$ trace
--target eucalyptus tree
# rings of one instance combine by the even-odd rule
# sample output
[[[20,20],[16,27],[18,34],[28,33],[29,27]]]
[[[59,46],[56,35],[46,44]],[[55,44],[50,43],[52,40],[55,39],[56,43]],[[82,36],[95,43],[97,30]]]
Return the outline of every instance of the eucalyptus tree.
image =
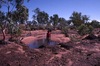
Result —
[[[89,20],[89,17],[86,15],[82,15],[82,13],[80,11],[79,13],[74,11],[70,17],[71,21],[73,22],[74,26],[78,27],[79,26],[82,24],[83,24]]]
[[[92,20],[90,24],[95,28],[100,28],[100,22],[96,20]]]
[[[81,15],[82,17],[81,13],[75,12],[73,12],[70,18],[74,25],[75,26],[80,26],[83,22],[81,20]]]
[[[46,24],[47,21],[48,23],[48,16],[49,18],[48,14],[43,11],[44,12],[39,12],[39,14],[37,16],[37,21],[41,24]]]
[[[19,23],[24,24],[26,20],[27,22],[28,18],[28,15],[29,17],[28,12],[29,12],[27,7],[23,5],[20,5],[16,7],[17,11],[16,9],[17,13],[18,17],[17,15],[18,18],[17,19]]]
[[[84,15],[82,16],[82,20],[84,23],[88,23],[89,17],[90,16]]]
[[[40,11],[40,10],[41,9],[37,8],[34,10],[33,11],[35,14],[32,16],[33,20],[32,19],[33,27],[35,27],[37,23],[37,25],[38,25],[37,16]],[[38,27],[39,26],[37,26],[37,27]]]
[[[33,16],[33,20],[34,20],[41,26],[39,27],[44,27],[44,24],[47,24],[49,21],[49,17],[48,13],[47,13],[44,11],[42,11],[38,8],[37,7],[34,11],[35,14]]]
[[[14,31],[15,34],[20,33],[17,31],[21,31],[18,29],[22,28],[20,29],[24,29],[25,27],[26,26],[22,27],[24,28],[20,27],[26,24],[24,23],[27,22],[28,16],[28,10],[24,5],[21,5],[17,6],[15,11],[11,12],[12,18],[12,23],[13,21],[12,27],[9,27],[10,29],[13,28],[12,31],[9,31],[13,33]],[[19,25],[18,26],[18,24],[19,24]],[[10,25],[9,24],[9,26],[10,26]]]
[[[34,13],[33,18],[34,19],[40,24],[46,24],[48,22],[49,16],[46,12],[42,11],[38,8],[37,7],[34,11],[35,15]]]
[[[1,8],[4,7],[2,8],[6,7],[7,8],[6,11],[7,9],[6,13],[7,19],[11,19],[11,12],[15,10],[17,6],[22,5],[24,2],[24,0],[0,0],[0,4]]]
[[[0,25],[1,31],[3,35],[3,39],[1,40],[5,40],[5,25],[6,27],[5,20],[5,15],[1,10],[0,12]]]
[[[54,27],[54,29],[55,29],[59,22],[59,16],[56,14],[54,14],[54,15],[50,17],[50,21],[51,21]]]
[[[34,30],[32,29],[36,30],[38,26],[37,22],[34,20],[32,20],[32,28],[31,26],[32,30]]]
[[[59,18],[59,26],[58,26],[62,32],[64,34],[65,34],[66,37],[68,37],[68,21],[64,18]]]
[[[26,16],[25,18],[27,10],[25,10],[25,6],[23,4],[25,0],[0,0],[0,8],[5,8],[3,7],[7,8],[5,13],[6,17],[5,18],[7,19],[5,19],[7,23],[11,29],[12,32],[14,27],[15,29],[15,24],[18,24],[16,22],[20,22],[22,20],[26,19]],[[28,1],[30,0],[26,0]],[[14,17],[15,17],[15,18],[14,19]],[[20,21],[18,21],[18,20],[19,20]],[[8,27],[8,26],[7,25],[7,27]],[[4,29],[5,29],[5,28],[4,27]],[[4,40],[5,40],[5,39],[4,38]]]
[[[68,25],[66,20],[63,18],[59,18],[59,26],[62,30],[64,27],[68,27],[66,26]]]

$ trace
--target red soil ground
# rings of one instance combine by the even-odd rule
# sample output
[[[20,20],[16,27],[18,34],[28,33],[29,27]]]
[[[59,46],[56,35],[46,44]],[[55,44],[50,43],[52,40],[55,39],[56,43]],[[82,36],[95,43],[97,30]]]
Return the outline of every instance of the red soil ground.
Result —
[[[35,31],[31,31],[31,35],[32,36],[24,37],[24,39],[22,41],[23,43],[28,44],[34,41],[40,40],[41,39],[45,39],[46,37],[46,35],[47,31],[45,30],[37,30]],[[60,33],[62,32],[59,30],[55,30],[57,31],[52,31],[51,34],[51,40],[57,42],[61,43],[65,43],[70,41],[70,38],[64,36],[66,35]],[[29,31],[26,31],[26,34],[30,33]]]
[[[46,32],[47,31],[38,30],[40,31],[31,31],[32,35],[28,37],[25,35],[30,32],[29,31],[23,32],[22,36],[20,36],[25,38],[22,40],[25,44],[19,43],[19,44],[12,42],[8,44],[5,45],[1,45],[0,43],[0,66],[100,66],[100,41],[97,39],[90,40],[88,39],[81,40],[79,35],[74,31],[70,31],[69,33],[71,40],[68,40],[68,38],[68,37],[65,37],[62,33],[61,35],[61,31],[57,30],[59,31],[53,31],[52,34],[51,40],[57,41],[62,43],[57,44],[59,45],[51,46],[47,46],[40,48],[35,49],[31,49],[27,46],[25,45],[27,44],[31,42],[32,41],[33,41],[45,38]],[[65,39],[66,44],[61,42]],[[9,38],[9,36],[6,36],[6,38]],[[65,38],[67,38],[66,40]],[[76,39],[73,39],[74,38]]]

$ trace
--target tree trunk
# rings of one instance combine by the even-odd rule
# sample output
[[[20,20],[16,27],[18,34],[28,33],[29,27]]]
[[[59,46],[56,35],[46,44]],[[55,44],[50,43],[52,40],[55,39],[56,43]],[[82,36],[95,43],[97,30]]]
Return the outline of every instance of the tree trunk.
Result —
[[[3,39],[1,40],[5,41],[6,36],[5,31],[5,29],[2,29]]]

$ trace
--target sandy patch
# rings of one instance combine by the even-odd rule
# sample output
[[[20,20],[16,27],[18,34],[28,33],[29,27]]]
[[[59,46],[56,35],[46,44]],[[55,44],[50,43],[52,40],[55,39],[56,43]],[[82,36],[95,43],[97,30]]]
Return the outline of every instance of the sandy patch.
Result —
[[[26,44],[28,44],[35,41],[43,39],[46,39],[46,35],[47,31],[45,30],[38,30],[34,31],[30,31],[32,35],[33,36],[26,37],[21,41],[24,42]],[[57,42],[61,43],[65,43],[70,41],[70,38],[69,37],[65,37],[65,35],[64,34],[60,34],[60,31],[58,29],[56,33],[56,31],[51,31],[54,33],[51,33],[51,40]]]
[[[36,40],[36,38],[32,36],[27,37],[23,38],[22,42],[26,44],[28,44]]]

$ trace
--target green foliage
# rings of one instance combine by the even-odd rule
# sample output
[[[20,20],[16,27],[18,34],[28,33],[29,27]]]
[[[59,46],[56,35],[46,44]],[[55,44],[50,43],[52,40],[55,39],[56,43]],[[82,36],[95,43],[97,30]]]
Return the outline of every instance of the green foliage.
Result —
[[[23,5],[25,0],[0,0],[0,8],[5,7],[7,8],[6,12],[2,13],[1,12],[0,10],[0,27],[2,31],[3,36],[3,40],[5,40],[5,35],[6,37],[5,33],[6,35],[5,30],[7,27],[9,34],[10,32],[11,38],[12,36],[16,36],[16,37],[21,35],[21,31],[18,25],[18,23],[24,23],[28,18],[28,9]],[[30,0],[26,0],[28,1]]]
[[[77,27],[81,25],[82,24],[86,23],[89,19],[90,18],[86,16],[88,15],[82,15],[80,11],[80,13],[76,12],[73,12],[70,18],[72,22],[74,25],[75,26]]]
[[[80,25],[78,28],[78,32],[80,35],[91,34],[93,29],[94,28],[90,25],[91,26],[88,26],[84,24]]]
[[[22,32],[21,33],[21,29],[20,26],[16,24],[11,20],[9,24],[8,25],[8,32],[11,36],[12,37],[16,37],[20,36]]]
[[[100,22],[99,22],[96,20],[92,20],[91,25],[95,28],[100,28]]]
[[[88,29],[86,25],[82,24],[82,25],[78,27],[78,32],[80,35],[84,35],[87,34]]]
[[[40,24],[46,24],[47,23],[49,19],[49,15],[45,12],[44,11],[40,11],[40,10],[41,9],[37,8],[34,10],[35,14],[33,16],[33,20],[35,20]]]
[[[7,28],[9,29],[8,32],[11,36],[15,36],[16,37],[20,36],[22,32],[20,27],[12,25],[8,25],[11,26]]]
[[[20,36],[22,32],[21,29],[22,28],[17,27],[15,31],[14,32],[16,36]]]
[[[94,28],[90,25],[88,27],[89,31],[89,34],[91,34]]]
[[[82,39],[80,39],[76,36],[78,35],[69,35],[69,39],[70,37],[71,41],[78,42]]]
[[[5,21],[4,23],[5,18],[6,18],[4,13],[1,11],[0,12],[0,25],[1,31],[3,35],[3,40],[5,40]]]
[[[51,21],[54,27],[54,29],[55,29],[59,21],[59,16],[56,14],[54,14],[54,15],[50,17],[50,21]]]
[[[43,30],[45,30],[45,26],[39,26],[38,29]]]
[[[27,1],[25,0],[0,0],[0,4],[1,8],[3,6],[10,6],[14,5],[15,6],[20,5],[24,3],[24,1]],[[28,3],[30,0],[27,0]]]
[[[3,12],[1,10],[0,13],[0,28],[2,26],[4,22],[3,21],[5,20],[5,16]]]
[[[48,22],[48,14],[44,12],[39,12],[39,14],[37,16],[37,21],[41,24],[46,24],[44,23]]]
[[[64,33],[67,38],[68,36],[68,28],[67,27],[63,27],[61,31],[62,31],[63,35]]]
[[[59,18],[59,23],[58,28],[62,30],[63,28],[64,27],[68,26],[68,22],[63,18]]]
[[[25,22],[28,18],[28,10],[25,6],[21,5],[20,5],[18,6],[17,6],[16,10],[17,8],[17,10],[10,12],[10,17],[11,15],[10,20],[11,20],[15,23],[24,24]]]

